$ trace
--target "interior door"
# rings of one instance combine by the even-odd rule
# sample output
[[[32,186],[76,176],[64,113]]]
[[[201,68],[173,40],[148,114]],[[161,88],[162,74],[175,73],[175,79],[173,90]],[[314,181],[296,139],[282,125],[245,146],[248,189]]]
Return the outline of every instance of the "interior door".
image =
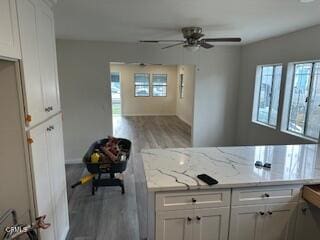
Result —
[[[293,217],[294,210],[296,206],[296,204],[273,204],[271,205],[266,205],[266,210],[264,218],[263,231],[262,229],[261,239],[264,240],[284,240],[289,239],[288,234]]]
[[[37,28],[36,11],[37,5],[37,1],[33,0],[17,0],[17,5],[19,16],[19,20],[20,32],[22,55],[23,59],[22,61],[24,90],[26,104],[25,108],[27,114],[31,115],[32,119],[30,125],[41,122],[46,117],[44,101],[44,94],[42,89],[43,83],[41,82],[40,69],[39,54],[38,49]]]
[[[0,3],[0,56],[19,59],[20,57],[20,53],[19,36],[18,29],[17,16],[15,0],[1,0]]]
[[[201,209],[195,210],[195,214],[193,228],[193,240],[227,240],[228,238],[229,215],[229,208],[225,208],[205,209]]]
[[[48,121],[47,125],[48,137],[47,141],[48,145],[48,150],[50,173],[51,177],[52,194],[52,198],[54,214],[55,223],[56,239],[65,239],[67,232],[69,228],[68,207],[66,186],[65,163],[64,151],[63,144],[63,139],[62,124],[61,113]]]
[[[54,21],[53,14],[50,8],[40,0],[37,9],[37,19],[38,41],[41,77],[43,82],[43,88],[46,112],[50,115],[60,111],[60,103],[58,82],[57,69],[56,49],[55,44]]]
[[[174,211],[158,212],[156,218],[157,216],[156,223],[156,240],[192,240],[193,210],[182,210],[180,211]]]
[[[266,210],[264,205],[247,205],[249,206],[232,207],[231,212],[230,229],[229,234],[229,240],[261,240],[261,234],[263,227],[263,221],[264,221],[262,213]]]
[[[33,141],[33,143],[29,145],[32,159],[32,163],[34,182],[34,186],[36,198],[37,215],[47,215],[46,221],[52,224],[52,226],[45,230],[40,230],[41,239],[46,240],[55,240],[54,227],[53,207],[51,197],[51,188],[50,169],[48,157],[48,151],[47,132],[45,124],[43,124],[29,131],[29,136]]]

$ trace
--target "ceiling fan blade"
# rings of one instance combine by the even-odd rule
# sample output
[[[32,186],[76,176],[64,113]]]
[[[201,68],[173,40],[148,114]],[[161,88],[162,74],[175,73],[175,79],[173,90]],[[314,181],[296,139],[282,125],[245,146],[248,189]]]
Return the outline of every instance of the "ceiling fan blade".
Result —
[[[210,44],[209,44],[205,42],[201,42],[200,45],[202,47],[206,49],[210,49],[211,48],[215,46]]]
[[[205,39],[201,39],[201,41],[210,42],[240,42],[243,40],[240,38],[203,38]]]
[[[185,41],[183,40],[141,40],[138,42],[143,43],[157,43],[164,42],[162,43],[169,42],[177,42],[182,43]]]
[[[186,42],[180,42],[178,43],[164,47],[161,49],[165,49],[177,46],[184,44]]]

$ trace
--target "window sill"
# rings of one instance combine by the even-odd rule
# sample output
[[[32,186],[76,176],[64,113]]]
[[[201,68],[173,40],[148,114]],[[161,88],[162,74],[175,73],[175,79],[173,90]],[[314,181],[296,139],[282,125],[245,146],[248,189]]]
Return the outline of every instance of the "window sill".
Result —
[[[276,126],[269,125],[258,121],[252,120],[252,124],[253,123],[257,125],[266,127],[270,128],[274,130],[276,130]]]
[[[311,138],[297,133],[291,132],[287,130],[282,130],[280,131],[286,134],[294,136],[305,140],[310,141],[314,143],[318,143],[319,141],[316,139]]]

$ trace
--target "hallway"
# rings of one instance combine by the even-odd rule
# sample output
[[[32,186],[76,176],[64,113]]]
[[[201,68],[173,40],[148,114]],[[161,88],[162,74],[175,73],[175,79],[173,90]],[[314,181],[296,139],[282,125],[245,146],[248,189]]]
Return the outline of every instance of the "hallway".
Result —
[[[133,117],[118,117],[114,118],[114,137],[129,138],[132,142],[132,148],[131,157],[124,175],[126,194],[121,196],[120,188],[116,187],[100,188],[95,196],[91,196],[90,184],[73,189],[69,187],[87,172],[83,164],[66,165],[67,178],[70,219],[70,231],[67,239],[85,240],[102,239],[115,240],[139,240],[139,225],[137,213],[137,208],[144,208],[146,203],[143,197],[143,181],[144,177],[140,151],[144,148],[156,148],[187,147],[191,146],[191,128],[175,116],[137,116]],[[138,198],[138,205],[136,200]]]

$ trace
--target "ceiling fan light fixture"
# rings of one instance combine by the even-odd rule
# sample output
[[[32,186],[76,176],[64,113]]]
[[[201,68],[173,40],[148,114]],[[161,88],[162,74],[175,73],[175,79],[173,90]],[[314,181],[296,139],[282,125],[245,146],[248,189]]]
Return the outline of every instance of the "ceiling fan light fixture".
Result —
[[[184,45],[184,48],[191,52],[195,52],[199,50],[200,49],[200,45]]]

